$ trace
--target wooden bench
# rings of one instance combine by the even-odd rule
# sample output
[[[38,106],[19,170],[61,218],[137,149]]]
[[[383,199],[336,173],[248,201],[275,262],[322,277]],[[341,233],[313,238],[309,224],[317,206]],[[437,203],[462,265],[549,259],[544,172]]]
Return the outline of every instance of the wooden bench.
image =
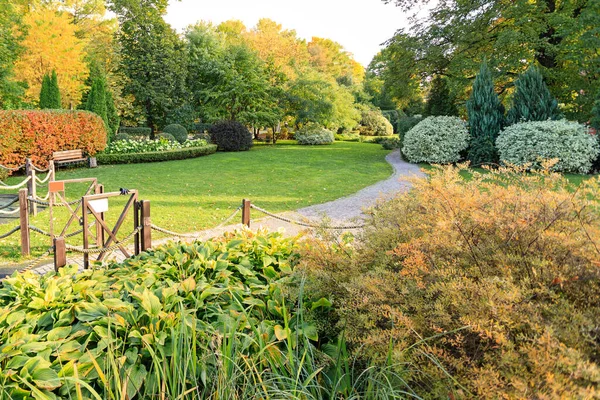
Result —
[[[84,162],[88,159],[83,155],[83,151],[80,149],[73,150],[59,151],[53,152],[53,158],[55,165],[74,163],[80,162]]]

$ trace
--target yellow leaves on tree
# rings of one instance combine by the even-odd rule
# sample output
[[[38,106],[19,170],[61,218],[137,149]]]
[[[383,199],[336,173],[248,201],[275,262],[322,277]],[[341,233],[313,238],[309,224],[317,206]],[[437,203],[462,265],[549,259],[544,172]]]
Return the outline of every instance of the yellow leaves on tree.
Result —
[[[60,13],[50,9],[40,9],[27,14],[24,18],[24,22],[28,27],[28,34],[21,44],[24,48],[23,53],[15,65],[15,75],[18,80],[26,82],[28,86],[26,96],[29,101],[37,103],[44,75],[54,70],[56,71],[61,95],[62,104],[64,108],[74,107],[79,103],[88,73],[87,67],[84,61],[84,42],[76,37],[76,26],[71,23],[71,17],[65,13]]]
[[[364,78],[364,68],[357,62],[353,59],[351,53],[349,53],[338,43],[328,39],[314,37],[308,44],[308,50],[310,54],[310,60],[312,65],[320,72],[327,74],[336,78],[343,77],[351,77],[354,84],[361,83]]]

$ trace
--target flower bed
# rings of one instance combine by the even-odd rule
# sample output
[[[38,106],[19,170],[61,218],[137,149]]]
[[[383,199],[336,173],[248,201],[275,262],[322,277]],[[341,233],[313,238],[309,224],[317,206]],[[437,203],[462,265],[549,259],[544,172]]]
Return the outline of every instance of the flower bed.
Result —
[[[178,160],[197,157],[215,153],[217,149],[217,145],[205,144],[206,145],[195,147],[167,149],[156,151],[150,151],[135,153],[117,153],[115,154],[107,153],[97,154],[97,163],[103,165],[116,164],[126,164]]]
[[[207,145],[207,141],[202,139],[190,140],[180,143],[174,141],[170,141],[164,138],[160,138],[155,140],[144,140],[140,141],[136,140],[122,140],[113,142],[108,145],[102,154],[125,154],[142,153],[173,150],[200,147]]]

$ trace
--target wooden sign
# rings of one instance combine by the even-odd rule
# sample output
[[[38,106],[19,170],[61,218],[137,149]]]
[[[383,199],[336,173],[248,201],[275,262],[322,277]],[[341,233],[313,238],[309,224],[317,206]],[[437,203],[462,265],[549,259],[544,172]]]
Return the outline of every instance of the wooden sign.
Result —
[[[49,184],[49,192],[51,193],[64,192],[65,188],[65,186],[64,181],[50,181]]]

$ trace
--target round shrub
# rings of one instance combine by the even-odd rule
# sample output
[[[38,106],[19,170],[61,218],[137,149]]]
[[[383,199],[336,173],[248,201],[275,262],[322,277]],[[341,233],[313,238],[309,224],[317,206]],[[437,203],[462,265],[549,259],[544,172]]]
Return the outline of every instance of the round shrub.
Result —
[[[386,119],[380,111],[370,110],[366,110],[362,112],[360,126],[359,130],[362,135],[377,136],[389,136],[393,134],[393,127],[390,122]]]
[[[332,144],[334,141],[334,134],[330,131],[324,128],[317,124],[307,124],[302,128],[295,133],[295,140],[301,145],[315,145]]]
[[[151,128],[147,127],[133,127],[121,126],[119,129],[119,133],[123,133],[128,135],[131,136],[142,136],[149,137],[151,134]]]
[[[163,132],[156,136],[159,138],[162,138],[168,140],[168,141],[177,142],[177,140],[172,134]]]
[[[179,143],[184,143],[188,138],[188,133],[186,129],[186,128],[179,124],[169,124],[163,128],[163,133],[169,134],[173,136]]]
[[[249,150],[252,146],[252,134],[244,125],[239,122],[233,121],[221,121],[214,124],[209,128],[209,132],[212,142],[217,145],[219,150],[224,151],[244,151]]]
[[[467,127],[464,121],[457,117],[447,116],[433,116],[427,118],[420,122],[408,132],[404,136],[402,151],[405,157],[411,162],[419,162],[438,163],[443,164],[457,162],[461,158],[460,153],[466,149],[468,145],[469,137]]]
[[[130,136],[124,133],[118,133],[115,137],[113,141],[123,141],[132,139],[130,137]]]
[[[518,123],[505,128],[500,134],[496,142],[500,158],[503,162],[515,165],[531,164],[532,168],[539,168],[543,160],[558,159],[558,162],[552,167],[554,171],[584,173],[588,173],[599,151],[598,143],[582,124],[565,120],[553,121],[548,121],[537,121]]]

